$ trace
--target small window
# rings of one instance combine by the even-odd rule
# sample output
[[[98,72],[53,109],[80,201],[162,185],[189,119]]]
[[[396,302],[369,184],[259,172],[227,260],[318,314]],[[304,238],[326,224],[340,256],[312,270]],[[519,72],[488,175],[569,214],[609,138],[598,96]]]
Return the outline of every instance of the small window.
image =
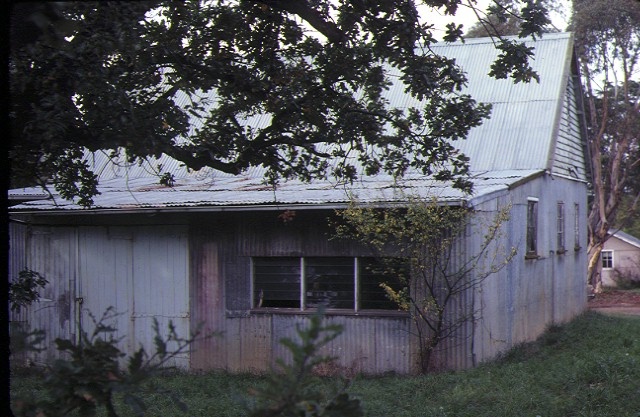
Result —
[[[558,202],[557,205],[557,253],[565,253],[565,211],[564,207],[565,207],[563,202]]]
[[[527,222],[526,245],[526,257],[537,257],[537,243],[538,203],[538,199],[529,199],[527,207]]]
[[[578,203],[574,204],[574,246],[575,250],[579,250],[581,248],[580,241],[580,207]]]
[[[613,258],[613,251],[608,250],[604,250],[601,252],[602,268],[605,269],[613,269],[614,265]]]
[[[407,261],[400,258],[311,257],[253,257],[252,261],[253,269],[253,308],[290,308],[303,309],[324,306],[335,309],[364,310],[398,310],[397,302],[390,300],[382,284],[386,285],[396,291],[401,291],[408,273]]]

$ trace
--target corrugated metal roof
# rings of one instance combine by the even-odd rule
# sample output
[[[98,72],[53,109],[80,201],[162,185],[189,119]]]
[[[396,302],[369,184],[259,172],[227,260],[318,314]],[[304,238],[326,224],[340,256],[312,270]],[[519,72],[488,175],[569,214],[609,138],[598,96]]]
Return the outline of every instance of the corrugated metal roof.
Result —
[[[421,175],[409,175],[398,181],[387,175],[364,178],[352,184],[342,184],[317,180],[307,183],[297,180],[292,180],[284,182],[276,188],[265,184],[260,178],[247,176],[219,176],[181,178],[171,187],[164,186],[151,182],[149,178],[131,178],[125,181],[120,178],[116,178],[102,182],[100,188],[102,194],[95,197],[93,210],[108,209],[165,208],[178,208],[273,205],[340,205],[348,203],[352,196],[363,203],[391,203],[404,201],[408,196],[435,197],[444,202],[459,202],[483,196],[506,189],[518,181],[535,175],[540,171],[524,170],[516,171],[496,171],[479,174],[474,178],[475,190],[470,197],[446,183],[437,181]],[[12,208],[14,210],[78,210],[80,206],[56,196],[55,201],[43,200],[27,202]]]
[[[113,209],[248,206],[280,204],[340,204],[348,202],[350,192],[364,202],[384,201],[388,202],[399,201],[403,198],[400,185],[406,194],[436,197],[444,201],[470,200],[503,189],[516,182],[549,168],[548,157],[554,138],[554,129],[567,78],[572,44],[570,33],[547,34],[535,42],[535,58],[532,64],[540,76],[540,83],[514,84],[512,80],[495,80],[487,75],[498,53],[492,41],[487,38],[469,40],[465,43],[438,44],[431,47],[436,53],[455,58],[467,73],[469,81],[466,89],[461,93],[469,93],[479,102],[491,103],[493,107],[491,118],[472,130],[466,140],[457,141],[456,145],[471,159],[472,170],[475,174],[475,193],[471,196],[466,196],[446,183],[438,182],[419,174],[409,174],[399,182],[387,175],[365,177],[350,185],[318,180],[307,183],[295,180],[283,181],[275,190],[263,183],[263,169],[254,167],[242,175],[234,176],[210,169],[204,169],[196,172],[189,170],[179,162],[165,156],[139,164],[111,160],[107,153],[97,152],[87,156],[100,177],[100,195],[94,198],[95,209]],[[55,200],[35,201],[13,206],[12,210],[79,210],[80,206],[57,197]],[[418,104],[398,86],[389,91],[388,98],[392,106],[405,107]],[[159,174],[170,171],[177,180],[173,187],[159,185]],[[18,196],[33,193],[34,189],[12,190],[10,194]]]
[[[515,83],[510,79],[497,80],[488,76],[491,65],[498,56],[498,51],[490,38],[471,39],[463,43],[441,43],[431,47],[435,52],[454,59],[467,73],[468,85],[462,92],[469,94],[479,102],[490,103],[494,106],[490,119],[484,121],[482,125],[471,130],[466,140],[458,140],[455,145],[470,158],[472,171],[512,169],[550,169],[548,158],[553,139],[553,134],[569,74],[572,46],[571,33],[545,34],[540,40],[527,42],[527,46],[535,46],[535,56],[531,64],[540,77],[540,82]],[[402,93],[396,89],[397,101],[402,100]]]

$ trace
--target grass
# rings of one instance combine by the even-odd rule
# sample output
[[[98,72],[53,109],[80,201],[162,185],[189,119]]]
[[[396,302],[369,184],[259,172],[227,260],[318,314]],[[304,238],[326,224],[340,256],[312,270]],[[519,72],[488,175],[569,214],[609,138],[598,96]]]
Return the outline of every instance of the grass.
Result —
[[[568,325],[551,327],[538,341],[517,347],[496,361],[467,371],[410,377],[402,376],[356,377],[348,391],[351,395],[360,399],[367,416],[403,417],[525,416],[558,417],[584,416],[603,417],[640,417],[640,317],[611,317],[588,312]],[[164,387],[176,392],[189,408],[186,416],[246,416],[251,403],[250,389],[265,382],[264,378],[252,375],[232,375],[216,372],[199,375],[175,375],[162,378],[159,382]],[[12,378],[12,397],[25,394],[42,395],[42,378],[37,375],[16,373]],[[182,415],[166,396],[158,396],[147,401],[152,405],[146,416]]]

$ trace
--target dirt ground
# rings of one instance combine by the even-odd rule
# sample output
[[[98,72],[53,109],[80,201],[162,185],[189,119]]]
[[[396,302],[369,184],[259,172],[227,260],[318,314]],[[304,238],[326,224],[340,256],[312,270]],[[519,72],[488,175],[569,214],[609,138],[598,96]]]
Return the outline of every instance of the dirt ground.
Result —
[[[588,300],[588,307],[593,310],[607,314],[614,314],[635,315],[640,316],[640,291],[607,290]]]

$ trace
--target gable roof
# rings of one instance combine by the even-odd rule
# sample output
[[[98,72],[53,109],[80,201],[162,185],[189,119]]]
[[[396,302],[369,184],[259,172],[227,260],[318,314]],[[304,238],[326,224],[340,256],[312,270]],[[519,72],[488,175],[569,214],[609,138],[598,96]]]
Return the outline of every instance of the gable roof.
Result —
[[[515,84],[510,79],[496,80],[487,75],[498,53],[491,38],[474,39],[461,43],[442,43],[431,46],[435,53],[454,58],[467,73],[469,81],[464,93],[468,93],[479,102],[492,103],[492,116],[480,126],[472,129],[467,139],[455,143],[470,159],[475,191],[469,197],[445,183],[436,181],[421,174],[410,173],[398,181],[385,174],[362,178],[353,184],[341,184],[326,180],[315,180],[310,183],[293,180],[284,181],[275,189],[263,183],[263,170],[253,167],[237,177],[210,169],[193,172],[181,166],[179,162],[165,156],[144,164],[115,164],[103,153],[90,154],[89,159],[99,176],[101,194],[94,198],[94,210],[185,209],[243,209],[259,206],[297,205],[315,207],[345,205],[353,194],[362,202],[401,202],[407,194],[434,197],[445,203],[472,202],[494,193],[504,191],[518,183],[546,172],[569,176],[582,181],[586,180],[584,157],[580,134],[576,134],[575,110],[571,72],[572,38],[568,33],[549,34],[528,44],[535,47],[535,58],[531,65],[539,74],[541,83]],[[54,199],[29,201],[12,207],[13,211],[53,211],[68,212],[83,208],[54,194]],[[388,98],[391,106],[404,107],[418,104],[399,87],[389,89]],[[166,172],[172,172],[176,180],[172,187],[159,185],[156,167],[160,163]],[[9,199],[26,200],[25,194],[37,193],[33,188],[10,191]],[[569,151],[560,149],[564,130],[568,131]],[[562,158],[569,161],[569,169],[563,165]]]
[[[609,236],[617,238],[627,243],[640,249],[640,239],[636,237],[622,231],[619,230],[614,232],[609,232]]]
[[[477,38],[468,40],[464,43],[440,43],[432,47],[434,52],[449,57],[453,57],[466,73],[469,81],[468,86],[461,92],[470,94],[477,102],[492,103],[492,116],[481,125],[472,129],[466,140],[457,141],[456,146],[470,158],[473,172],[512,169],[552,169],[551,156],[554,146],[554,139],[566,90],[570,81],[573,46],[572,36],[568,33],[546,34],[535,42],[529,41],[526,46],[535,46],[535,56],[531,65],[540,77],[540,82],[515,83],[510,79],[495,79],[488,76],[491,65],[498,57],[499,52],[491,38]],[[415,105],[416,101],[404,94],[401,89],[394,89],[391,105],[402,105],[410,100]]]

